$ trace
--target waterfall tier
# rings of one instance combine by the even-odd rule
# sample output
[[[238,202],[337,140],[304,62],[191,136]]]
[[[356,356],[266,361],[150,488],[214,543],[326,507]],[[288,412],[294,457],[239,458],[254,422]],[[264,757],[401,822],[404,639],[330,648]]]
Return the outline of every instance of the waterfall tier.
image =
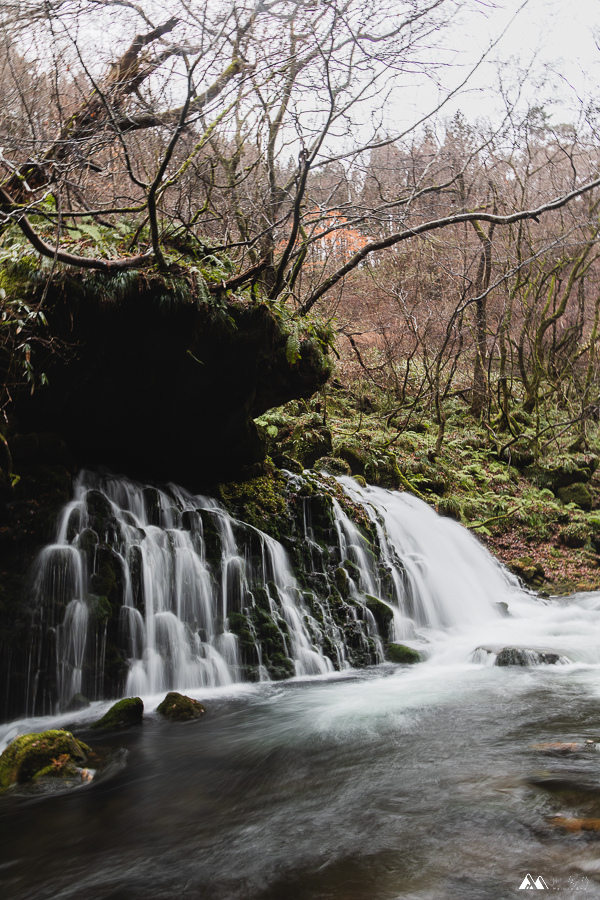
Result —
[[[246,680],[265,680],[314,675],[384,662],[387,641],[417,642],[430,629],[445,629],[498,616],[497,604],[518,586],[463,527],[441,518],[416,498],[375,488],[362,489],[351,479],[311,479],[288,475],[290,530],[281,542],[236,518],[213,498],[192,495],[174,486],[163,490],[84,472],[78,479],[74,500],[62,511],[54,543],[41,552],[34,572],[32,639],[26,713],[67,709],[79,695],[91,699],[223,685]]]

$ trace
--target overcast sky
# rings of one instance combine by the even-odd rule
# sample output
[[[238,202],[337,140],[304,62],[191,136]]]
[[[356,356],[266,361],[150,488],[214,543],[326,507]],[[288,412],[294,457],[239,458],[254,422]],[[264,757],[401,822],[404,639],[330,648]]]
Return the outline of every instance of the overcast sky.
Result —
[[[582,104],[596,97],[600,102],[600,52],[596,46],[595,33],[600,36],[600,0],[479,0],[479,13],[469,4],[462,15],[446,33],[444,39],[452,65],[440,72],[438,78],[442,87],[438,92],[432,82],[426,84],[417,78],[408,92],[403,90],[401,103],[396,108],[397,120],[389,123],[390,131],[397,130],[401,120],[405,125],[420,118],[424,111],[432,109],[451,87],[458,85],[488,47],[504,34],[458,96],[447,103],[442,114],[451,117],[459,108],[471,122],[479,118],[498,119],[504,109],[498,89],[500,71],[505,86],[514,92],[522,72],[528,72],[520,103],[521,110],[532,104],[544,105],[554,124],[577,121]],[[434,50],[431,59],[439,59],[439,50]]]

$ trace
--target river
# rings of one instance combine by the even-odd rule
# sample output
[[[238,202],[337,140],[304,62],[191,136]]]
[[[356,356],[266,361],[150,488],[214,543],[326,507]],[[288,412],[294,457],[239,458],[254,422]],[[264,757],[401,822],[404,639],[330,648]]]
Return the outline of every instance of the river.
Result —
[[[600,897],[600,608],[600,593],[542,600],[521,589],[464,528],[440,518],[417,499],[341,480],[345,490],[371,516],[388,577],[388,593],[379,593],[393,613],[393,636],[420,650],[425,661],[409,667],[383,663],[353,670],[340,626],[323,614],[317,622],[305,602],[279,543],[255,530],[247,531],[211,501],[174,492],[155,496],[166,520],[152,525],[141,488],[125,483],[82,485],[61,519],[57,540],[39,559],[42,611],[61,598],[66,624],[51,627],[66,700],[81,682],[85,659],[94,663],[90,600],[85,600],[86,557],[80,543],[90,527],[92,503],[107,510],[104,541],[111,533],[123,573],[123,608],[139,621],[139,650],[132,650],[127,691],[143,695],[146,713],[141,726],[103,736],[87,727],[111,705],[104,699],[77,713],[27,718],[0,726],[0,750],[19,733],[69,726],[108,759],[91,784],[37,795],[18,788],[0,797],[0,897],[4,900],[304,900],[499,900],[521,896],[520,889],[556,889],[565,897]],[[252,612],[262,584],[269,582],[265,601],[286,640],[297,676],[287,681],[243,682],[226,622],[232,607]],[[350,557],[361,577],[349,579],[360,647],[375,632],[365,611],[369,594],[385,589],[365,542],[337,504],[333,506],[334,562]],[[155,709],[171,686],[203,701],[208,712],[199,720],[184,724],[165,723]],[[209,583],[203,543],[190,526],[209,511],[220,528],[221,552]],[[495,665],[500,648],[516,648],[527,662],[552,659],[545,665]],[[145,600],[137,610],[132,578],[136,557]],[[248,557],[237,534],[257,544],[260,565]],[[63,560],[78,576],[46,579]],[[169,641],[158,641],[158,623],[169,623]],[[67,524],[75,514],[80,525],[67,537]],[[312,540],[309,516],[304,515],[306,543]]]
[[[376,666],[362,673],[189,692],[204,699],[208,711],[203,719],[183,725],[167,724],[153,710],[161,697],[145,697],[147,715],[141,728],[89,740],[115,755],[113,766],[89,786],[49,796],[4,796],[0,801],[1,895],[5,900],[86,898],[90,900],[162,900],[168,898],[335,900],[447,900],[499,900],[516,897],[527,873],[568,897],[600,897],[600,848],[592,833],[570,834],[552,824],[554,814],[600,816],[600,801],[588,792],[577,799],[545,790],[529,780],[544,774],[599,785],[600,753],[595,746],[565,755],[551,755],[539,743],[600,740],[600,682],[598,665],[586,663],[530,667],[502,667],[458,661],[470,637],[441,635],[429,661],[414,667]],[[529,615],[502,620],[506,635],[528,633],[571,650],[580,642],[585,654],[599,627],[600,593],[544,604],[524,598]],[[67,723],[66,716],[3,725],[4,741],[14,732]],[[85,740],[85,721],[106,708],[105,702],[75,717]]]

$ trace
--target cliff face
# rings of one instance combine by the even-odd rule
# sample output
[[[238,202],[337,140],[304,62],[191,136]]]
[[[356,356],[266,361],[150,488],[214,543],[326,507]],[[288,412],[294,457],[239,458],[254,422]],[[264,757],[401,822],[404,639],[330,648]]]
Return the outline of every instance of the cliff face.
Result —
[[[286,400],[309,397],[328,379],[330,368],[323,341],[315,329],[309,337],[292,331],[279,310],[262,303],[211,297],[189,278],[169,281],[131,273],[123,280],[71,275],[37,285],[33,278],[16,286],[34,307],[42,298],[47,323],[33,359],[36,370],[46,374],[49,383],[31,394],[28,387],[13,394],[8,442],[0,441],[0,675],[7,688],[0,702],[5,717],[22,713],[28,682],[35,674],[30,653],[33,604],[32,563],[43,546],[54,539],[57,513],[72,495],[73,476],[83,467],[107,469],[149,482],[176,482],[191,490],[201,490],[222,481],[255,474],[265,456],[265,440],[252,419]]]
[[[52,288],[46,314],[49,335],[65,349],[42,363],[49,385],[18,402],[16,412],[20,432],[53,432],[63,438],[79,466],[102,466],[138,478],[175,481],[193,489],[237,475],[265,457],[264,443],[252,419],[261,413],[288,400],[311,396],[327,379],[331,368],[318,336],[299,338],[290,353],[290,333],[279,314],[264,303],[218,300],[193,291],[188,282],[167,284],[136,275],[123,290],[97,279],[67,278]]]

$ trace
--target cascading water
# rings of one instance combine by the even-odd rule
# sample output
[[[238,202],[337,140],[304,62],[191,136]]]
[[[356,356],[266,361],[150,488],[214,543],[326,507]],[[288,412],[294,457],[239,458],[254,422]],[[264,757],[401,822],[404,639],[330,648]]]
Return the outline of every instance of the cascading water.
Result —
[[[67,708],[82,695],[90,699],[225,685],[246,680],[261,681],[318,674],[384,662],[387,641],[404,641],[453,660],[478,659],[478,647],[503,640],[503,604],[533,606],[514,577],[493,560],[469,532],[410,495],[359,486],[353,479],[306,478],[289,474],[290,533],[283,538],[287,545],[232,516],[215,499],[192,495],[172,485],[166,492],[120,479],[83,473],[77,482],[75,498],[62,512],[55,543],[45,548],[38,559],[34,581],[35,613],[26,711],[33,713]],[[462,636],[451,643],[439,638],[451,633]]]
[[[597,805],[600,592],[543,600],[523,590],[467,530],[408,495],[307,474],[287,476],[286,525],[272,524],[282,543],[233,517],[216,500],[84,474],[61,518],[55,543],[41,552],[36,569],[28,712],[49,712],[70,705],[68,713],[12,722],[0,727],[0,749],[20,733],[91,723],[105,706],[73,712],[72,694],[109,698],[125,692],[147,692],[145,726],[89,742],[121,749],[104,771],[67,798],[61,793],[20,800],[18,788],[0,803],[3,856],[0,891],[18,900],[36,897],[187,895],[252,900],[286,897],[379,900],[400,896],[420,900],[515,897],[528,871],[568,897],[599,896],[600,869],[594,836]],[[180,729],[153,712],[166,687],[186,687],[205,702],[211,714]],[[294,674],[319,674],[382,662],[394,638],[424,651],[424,664],[346,672],[346,677],[267,683]],[[230,682],[263,681],[243,690]]]

